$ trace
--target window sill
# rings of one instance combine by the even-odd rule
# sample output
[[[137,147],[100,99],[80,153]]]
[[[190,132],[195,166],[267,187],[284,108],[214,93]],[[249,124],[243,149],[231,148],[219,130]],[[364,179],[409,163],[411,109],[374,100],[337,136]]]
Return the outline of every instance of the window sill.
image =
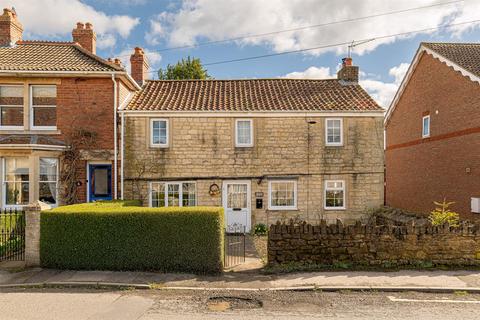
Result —
[[[57,135],[61,134],[61,131],[57,129],[35,129],[31,130],[15,129],[6,129],[0,128],[0,134],[42,134],[53,135]]]
[[[345,211],[346,209],[346,207],[325,207],[324,210],[329,211]]]
[[[271,211],[298,211],[300,210],[296,207],[292,208],[294,207],[288,208],[270,208],[270,207],[266,210]]]
[[[169,147],[169,145],[150,145],[150,148],[153,149],[168,149]]]
[[[326,144],[325,147],[331,147],[336,148],[345,146],[342,144]]]

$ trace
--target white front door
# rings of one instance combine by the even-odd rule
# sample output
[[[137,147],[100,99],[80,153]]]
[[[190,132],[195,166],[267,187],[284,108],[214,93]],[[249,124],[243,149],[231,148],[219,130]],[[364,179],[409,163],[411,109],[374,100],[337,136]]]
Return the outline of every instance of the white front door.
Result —
[[[223,205],[225,213],[225,223],[227,228],[236,225],[244,226],[246,232],[249,232],[251,227],[251,206],[250,181],[223,181]]]

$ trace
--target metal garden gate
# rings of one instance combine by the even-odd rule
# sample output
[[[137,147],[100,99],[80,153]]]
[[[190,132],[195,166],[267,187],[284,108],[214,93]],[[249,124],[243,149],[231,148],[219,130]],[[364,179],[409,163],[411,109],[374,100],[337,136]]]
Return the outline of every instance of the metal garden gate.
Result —
[[[225,228],[224,249],[224,268],[230,268],[245,262],[245,236],[245,225],[240,225],[234,224]]]
[[[24,212],[16,209],[3,209],[0,213],[0,261],[23,261],[25,257],[25,217]]]

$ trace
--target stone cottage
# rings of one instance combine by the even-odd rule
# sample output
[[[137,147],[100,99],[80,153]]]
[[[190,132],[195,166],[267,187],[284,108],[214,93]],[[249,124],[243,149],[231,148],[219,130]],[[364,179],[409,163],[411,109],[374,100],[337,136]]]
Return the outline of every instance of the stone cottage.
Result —
[[[349,221],[356,219],[368,209],[383,205],[384,192],[383,118],[384,110],[358,85],[358,66],[353,66],[351,58],[345,58],[337,79],[319,80],[285,79],[213,80],[147,81],[143,87],[120,112],[122,120],[122,144],[124,148],[124,197],[142,199],[147,206],[224,206],[227,225],[242,224],[248,230],[258,223],[270,224],[278,220],[294,218],[315,222],[320,219]]]

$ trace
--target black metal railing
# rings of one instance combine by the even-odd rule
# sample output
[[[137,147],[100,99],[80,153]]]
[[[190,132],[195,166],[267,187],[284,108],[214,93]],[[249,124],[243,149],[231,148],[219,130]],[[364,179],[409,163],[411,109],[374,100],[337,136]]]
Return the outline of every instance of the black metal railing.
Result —
[[[0,213],[0,261],[20,261],[24,260],[25,254],[25,216],[23,211],[15,209],[3,209]]]
[[[225,229],[224,252],[224,268],[230,268],[245,262],[245,251],[246,243],[245,226],[241,225],[233,224],[235,225],[230,225]]]

